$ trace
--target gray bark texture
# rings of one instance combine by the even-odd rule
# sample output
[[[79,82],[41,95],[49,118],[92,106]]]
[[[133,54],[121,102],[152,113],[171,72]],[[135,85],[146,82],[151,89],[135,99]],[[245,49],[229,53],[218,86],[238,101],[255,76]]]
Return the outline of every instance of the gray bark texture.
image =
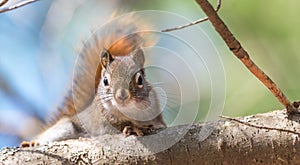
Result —
[[[277,128],[281,130],[272,130],[264,128],[258,128],[252,127],[233,121],[221,120],[217,122],[208,122],[203,124],[183,125],[171,127],[161,131],[153,137],[149,138],[151,136],[139,137],[133,136],[125,137],[121,134],[113,135],[107,135],[95,138],[70,140],[58,142],[36,147],[20,148],[3,148],[0,152],[0,164],[100,164],[300,164],[300,144],[299,140],[300,126],[300,115],[294,115],[288,117],[285,110],[278,110],[271,112],[236,118],[241,121],[246,122],[257,126]]]

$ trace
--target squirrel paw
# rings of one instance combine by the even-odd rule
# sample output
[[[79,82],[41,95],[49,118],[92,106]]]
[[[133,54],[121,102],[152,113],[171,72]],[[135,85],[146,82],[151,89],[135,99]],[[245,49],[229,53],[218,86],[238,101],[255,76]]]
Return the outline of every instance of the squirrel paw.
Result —
[[[134,126],[125,126],[122,132],[123,132],[124,135],[127,136],[134,134],[136,134],[138,136],[143,136],[144,134],[140,129]]]
[[[29,141],[23,141],[20,145],[21,148],[32,147],[39,146],[40,144],[41,143],[33,141],[27,142]]]

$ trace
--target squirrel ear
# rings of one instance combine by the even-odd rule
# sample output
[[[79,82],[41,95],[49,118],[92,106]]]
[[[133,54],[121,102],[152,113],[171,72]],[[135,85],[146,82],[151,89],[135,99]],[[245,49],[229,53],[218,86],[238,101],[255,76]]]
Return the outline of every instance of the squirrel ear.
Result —
[[[137,48],[133,53],[132,55],[131,55],[134,61],[138,64],[140,64],[141,67],[144,65],[145,59],[144,53],[142,49],[141,48]]]
[[[105,68],[113,61],[113,58],[111,54],[108,50],[104,49],[101,54],[101,58],[100,56],[101,60],[101,63],[104,69]]]

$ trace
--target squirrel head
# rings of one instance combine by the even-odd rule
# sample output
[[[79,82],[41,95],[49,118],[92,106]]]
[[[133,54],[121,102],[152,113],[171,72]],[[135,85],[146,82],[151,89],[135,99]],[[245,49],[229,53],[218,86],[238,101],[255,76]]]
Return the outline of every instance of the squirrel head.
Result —
[[[115,56],[111,54],[108,50],[104,50],[101,55],[101,61],[102,69],[101,78],[99,83],[97,95],[104,107],[104,109],[106,105],[108,111],[113,111],[117,110],[127,118],[131,118],[136,121],[145,121],[152,120],[160,114],[160,109],[158,99],[154,90],[152,90],[152,87],[145,77],[144,65],[145,61],[144,53],[141,48],[137,48],[125,56]]]
[[[113,56],[108,50],[104,50],[101,55],[101,63],[102,67],[101,80],[99,86],[101,90],[101,94],[105,93],[112,95],[112,103],[116,105],[121,109],[125,107],[130,104],[135,104],[140,101],[144,101],[148,97],[149,93],[148,85],[145,79],[145,75],[143,67],[145,60],[144,54],[142,49],[138,48],[126,56]]]

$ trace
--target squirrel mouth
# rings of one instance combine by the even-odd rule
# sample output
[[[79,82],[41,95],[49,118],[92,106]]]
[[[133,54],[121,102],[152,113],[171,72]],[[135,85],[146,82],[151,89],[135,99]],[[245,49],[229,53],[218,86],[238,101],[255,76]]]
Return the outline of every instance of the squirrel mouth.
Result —
[[[130,100],[117,100],[116,102],[118,107],[124,108],[128,107],[129,103],[130,105]]]
[[[112,99],[111,102],[112,106],[116,107],[118,109],[123,109],[127,107],[128,107],[128,101],[122,100]]]
[[[118,104],[122,107],[126,107],[127,103],[126,105],[125,101],[122,101],[122,102]]]
[[[136,109],[141,110],[146,109],[150,107],[151,107],[151,103],[149,101],[143,100],[129,99],[131,100],[116,100],[115,103],[116,107],[118,107],[118,109],[123,110],[129,110]]]

